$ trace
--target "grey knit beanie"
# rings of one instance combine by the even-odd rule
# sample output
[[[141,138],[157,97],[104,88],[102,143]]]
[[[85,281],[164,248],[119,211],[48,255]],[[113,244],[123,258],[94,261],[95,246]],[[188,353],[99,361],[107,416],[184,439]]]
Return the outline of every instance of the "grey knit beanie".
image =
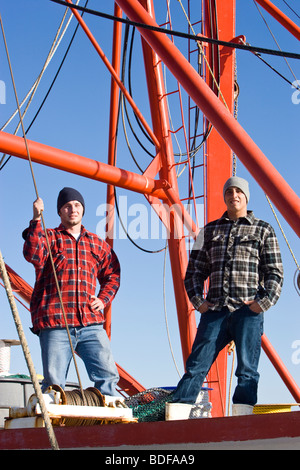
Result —
[[[223,196],[225,199],[225,194],[226,190],[230,187],[237,187],[245,194],[247,201],[248,204],[250,199],[250,194],[248,182],[244,179],[243,178],[234,176],[234,177],[229,178],[225,183],[223,189]]]

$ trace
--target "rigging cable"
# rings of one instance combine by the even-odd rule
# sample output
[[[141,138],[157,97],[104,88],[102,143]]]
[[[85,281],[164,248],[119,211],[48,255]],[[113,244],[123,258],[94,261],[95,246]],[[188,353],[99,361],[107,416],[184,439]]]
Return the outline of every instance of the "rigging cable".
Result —
[[[21,107],[32,92],[31,97],[26,109],[23,114],[23,119],[28,109],[29,104],[30,104],[37,89],[37,87],[45,71],[53,57],[69,25],[73,15],[71,15],[61,35],[60,39],[58,39],[55,48],[54,46],[56,39],[64,21],[66,13],[65,14],[59,28],[52,45],[44,66],[39,76],[35,82],[31,89],[27,94],[20,105]],[[38,109],[25,132],[28,133],[34,123],[45,103],[56,81],[74,40],[79,27],[78,22],[62,60],[52,81]],[[3,156],[0,162],[0,172],[11,158],[11,154],[3,164],[2,163],[6,155]],[[9,124],[18,111],[16,110],[8,121],[4,125],[1,129],[1,132]],[[20,125],[20,121],[14,133],[16,135]],[[88,4],[89,0],[86,0],[85,6]]]
[[[142,149],[152,158],[154,157],[144,146],[141,142],[133,128],[132,124],[130,120],[127,108],[126,100],[124,99],[124,95],[125,94],[121,93],[121,99],[122,119],[123,129],[128,149],[131,156],[134,162],[141,173],[143,173],[143,171],[136,159],[130,144],[126,128],[125,120],[124,111],[125,110],[126,117],[133,135],[136,140]],[[125,71],[127,51],[128,40],[129,30],[129,26],[127,24],[124,39],[123,56],[122,63],[121,80],[125,87]],[[134,115],[141,129],[140,121],[134,112]],[[132,95],[131,84],[130,82],[129,92],[131,97]],[[143,135],[147,135],[143,129],[142,129]],[[150,138],[147,136],[149,140],[153,143]],[[130,61],[130,67],[131,65],[131,59]]]
[[[169,329],[169,325],[167,316],[166,295],[166,270],[167,250],[167,243],[166,243],[164,260],[163,277],[163,291],[164,309],[165,323],[166,327],[169,346],[174,365],[178,374],[179,378],[181,378],[181,376],[175,357],[172,345],[170,333]]]
[[[131,69],[132,71],[131,63],[132,65],[133,49],[134,39],[136,28],[134,27],[133,26],[131,39],[130,44],[129,55],[128,76],[128,86],[130,95],[133,96],[132,90]],[[134,114],[135,118],[142,132],[148,141],[154,145],[153,141],[152,140],[141,124],[141,123],[136,114],[135,112]],[[145,149],[145,150],[153,159],[155,156]],[[125,83],[125,76],[124,78],[124,85]],[[124,69],[124,73],[125,75],[125,71]],[[125,104],[126,106],[126,101]]]
[[[293,87],[298,88],[295,83],[296,81],[297,83],[297,79],[290,65],[285,57],[284,58],[285,61],[289,69],[295,80],[294,84],[290,81],[274,68],[258,54],[254,54],[261,60],[277,74],[286,81]],[[255,0],[253,0],[253,2],[257,9],[261,17],[267,28],[278,48],[281,52],[281,50],[280,46],[266,20]]]
[[[114,152],[114,165],[116,160],[116,148],[117,144],[118,134],[120,115],[120,109],[122,106],[122,118],[123,128],[127,145],[132,158],[135,163],[141,172],[143,172],[134,156],[132,149],[131,149],[126,130],[123,109],[123,101],[124,95],[120,89],[120,94],[118,110],[117,123],[115,143]],[[148,250],[139,245],[133,240],[124,224],[119,210],[119,206],[117,200],[117,194],[116,187],[114,187],[114,194],[115,204],[117,215],[123,230],[126,236],[131,243],[138,249],[146,253],[153,254],[158,253],[164,251],[166,247],[156,250]],[[125,86],[125,79],[124,81],[125,73],[125,67],[127,51],[128,40],[129,30],[129,24],[127,26],[124,38],[123,47],[122,72],[121,81]],[[133,133],[140,145],[144,148],[137,137],[133,130],[133,129],[130,123],[130,127]],[[129,118],[127,114],[127,118],[129,122]]]
[[[291,11],[300,19],[300,17],[296,11],[284,0],[282,0]]]
[[[254,51],[267,54],[292,58],[300,59],[300,54],[290,52],[280,51],[259,47],[254,47],[249,45],[245,45],[231,42],[218,40],[210,38],[198,36],[196,37],[193,35],[173,30],[171,31],[167,29],[133,21],[127,19],[116,17],[112,15],[78,6],[79,5],[71,4],[67,3],[61,0],[51,0],[52,2],[60,4],[72,9],[83,11],[90,14],[112,20],[124,23],[127,23],[137,27],[154,31],[163,33],[169,35],[176,36],[188,39],[192,39],[198,42],[205,42],[229,47],[248,51],[252,52]]]
[[[59,300],[61,306],[66,329],[69,341],[73,359],[82,395],[84,401],[84,395],[80,377],[77,365],[74,349],[72,343],[63,302],[60,288],[56,272],[47,231],[43,214],[43,211],[41,211],[41,217],[42,225],[44,230],[46,243],[48,249],[49,257],[52,267]],[[10,73],[14,92],[18,111],[22,129],[24,142],[26,149],[28,159],[33,183],[35,189],[36,197],[39,198],[39,194],[35,177],[30,153],[26,135],[21,111],[18,98],[14,77],[12,68],[8,49],[3,25],[1,16],[0,14],[0,19],[2,31]]]
[[[117,199],[117,193],[115,185],[114,188],[114,195],[116,211],[120,222],[126,236],[131,243],[137,248],[141,251],[151,254],[158,253],[163,251],[167,248],[164,247],[160,249],[156,250],[148,250],[142,247],[135,242],[129,234],[124,224],[120,213],[118,204]],[[117,123],[115,140],[114,151],[114,165],[116,161],[116,151],[119,128],[120,114],[120,109],[122,105],[122,100],[123,94],[120,89],[119,97],[119,101],[117,119]],[[123,50],[127,49],[128,34],[126,34],[124,38],[124,45]],[[130,152],[136,164],[140,168],[133,155],[130,148],[128,140],[126,139],[128,146]],[[125,64],[124,65],[125,56],[123,52],[123,56],[122,75],[124,70]],[[124,118],[123,123],[124,125]]]

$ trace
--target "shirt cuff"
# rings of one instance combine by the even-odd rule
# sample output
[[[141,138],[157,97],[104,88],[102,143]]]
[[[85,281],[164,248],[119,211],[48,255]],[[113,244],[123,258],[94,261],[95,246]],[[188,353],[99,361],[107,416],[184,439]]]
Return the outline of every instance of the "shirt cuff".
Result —
[[[41,224],[41,220],[31,220],[29,226],[29,227],[24,230],[23,230],[22,234],[22,238],[26,241],[26,240],[28,233],[32,227],[34,230],[39,223]]]
[[[268,297],[266,296],[261,299],[258,299],[256,300],[263,312],[267,311],[272,305],[272,303]]]
[[[191,302],[195,309],[198,310],[205,301],[205,299],[203,299],[203,297],[196,295],[191,298]]]

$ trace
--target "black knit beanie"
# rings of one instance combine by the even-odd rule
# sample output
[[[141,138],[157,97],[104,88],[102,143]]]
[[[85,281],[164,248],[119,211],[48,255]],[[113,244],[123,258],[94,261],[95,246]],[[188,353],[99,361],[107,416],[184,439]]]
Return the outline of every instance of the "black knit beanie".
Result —
[[[75,189],[68,187],[64,187],[60,192],[58,196],[57,203],[57,211],[59,215],[59,213],[61,208],[67,203],[71,201],[77,201],[81,203],[83,207],[83,214],[85,210],[85,203],[83,198],[81,194]]]

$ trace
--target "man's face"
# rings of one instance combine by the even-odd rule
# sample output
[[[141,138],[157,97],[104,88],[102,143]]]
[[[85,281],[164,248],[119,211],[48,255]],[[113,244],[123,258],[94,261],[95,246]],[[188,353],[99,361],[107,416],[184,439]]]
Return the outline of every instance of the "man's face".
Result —
[[[226,207],[227,205],[227,210],[231,213],[237,213],[246,212],[247,214],[247,200],[245,195],[239,188],[235,187],[230,187],[226,190],[225,194],[225,198],[224,196]]]
[[[59,213],[59,216],[60,214],[62,224],[67,228],[73,227],[80,224],[83,216],[83,208],[82,204],[78,201],[71,201],[62,206]]]

